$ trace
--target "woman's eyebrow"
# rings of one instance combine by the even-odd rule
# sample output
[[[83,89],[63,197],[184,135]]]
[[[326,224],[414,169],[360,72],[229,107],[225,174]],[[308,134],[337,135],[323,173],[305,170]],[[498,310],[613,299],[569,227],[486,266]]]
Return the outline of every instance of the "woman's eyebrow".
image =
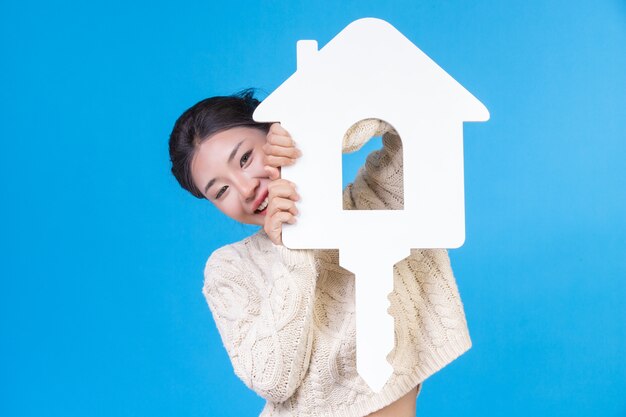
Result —
[[[234,157],[236,155],[237,151],[241,145],[244,141],[245,139],[239,142],[232,151],[230,155],[229,154],[228,162],[230,163]]]
[[[228,164],[232,161],[236,154],[239,148],[245,140],[246,139],[243,139],[236,145],[230,154],[228,158]],[[209,188],[215,183],[216,179],[214,178],[209,181],[205,187],[204,191],[205,195],[207,193]]]
[[[206,194],[211,186],[215,183],[216,179],[214,178],[209,181],[205,187],[204,192]]]

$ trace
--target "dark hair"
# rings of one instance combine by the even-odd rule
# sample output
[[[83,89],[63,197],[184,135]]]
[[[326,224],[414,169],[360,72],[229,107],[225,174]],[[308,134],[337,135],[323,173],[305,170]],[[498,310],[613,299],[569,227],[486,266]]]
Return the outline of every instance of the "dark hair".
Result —
[[[172,165],[171,170],[181,187],[188,191],[197,198],[205,198],[201,191],[194,184],[191,174],[191,162],[200,144],[216,133],[235,127],[247,126],[262,130],[267,133],[271,124],[255,122],[251,116],[260,102],[254,96],[254,89],[246,89],[229,96],[217,96],[205,99],[197,103],[183,113],[175,123],[169,139],[169,152]]]

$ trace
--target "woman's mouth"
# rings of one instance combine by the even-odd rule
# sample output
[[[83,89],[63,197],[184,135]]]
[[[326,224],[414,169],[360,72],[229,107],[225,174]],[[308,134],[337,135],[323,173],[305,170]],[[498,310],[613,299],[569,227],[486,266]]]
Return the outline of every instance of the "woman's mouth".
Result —
[[[255,211],[255,213],[259,214],[261,213],[267,208],[268,204],[268,196],[265,197],[265,198],[260,204]]]

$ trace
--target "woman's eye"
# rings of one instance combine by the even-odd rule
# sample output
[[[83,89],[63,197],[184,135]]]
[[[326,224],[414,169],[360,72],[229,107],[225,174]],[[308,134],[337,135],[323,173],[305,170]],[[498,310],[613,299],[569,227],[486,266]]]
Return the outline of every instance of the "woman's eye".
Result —
[[[224,187],[221,187],[217,194],[215,198],[218,199],[219,199],[226,190],[229,187],[225,186],[222,186]]]
[[[250,151],[248,151],[243,155],[242,156],[240,162],[240,166],[243,167],[248,161],[251,155],[252,151],[251,149]]]

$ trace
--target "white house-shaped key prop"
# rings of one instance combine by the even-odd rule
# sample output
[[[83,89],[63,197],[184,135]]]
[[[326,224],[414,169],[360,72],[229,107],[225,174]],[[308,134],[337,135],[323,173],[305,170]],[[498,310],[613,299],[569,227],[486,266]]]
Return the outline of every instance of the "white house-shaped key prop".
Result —
[[[389,304],[387,296],[393,289],[393,265],[409,255],[411,248],[456,248],[463,244],[465,237],[463,164],[463,121],[488,121],[489,113],[486,107],[389,23],[376,18],[364,18],[351,23],[319,51],[316,41],[302,40],[297,42],[297,70],[260,104],[253,116],[259,122],[279,121],[295,140],[303,155],[296,164],[282,168],[282,177],[294,182],[302,198],[298,205],[300,214],[296,225],[285,225],[282,240],[291,249],[339,249],[341,265],[355,274],[356,346],[357,371],[374,392],[380,391],[394,370],[386,359],[394,344],[394,321],[387,311]],[[393,126],[401,137],[404,163],[404,210],[342,210],[342,139],[347,130],[358,121],[369,118],[382,119]]]

